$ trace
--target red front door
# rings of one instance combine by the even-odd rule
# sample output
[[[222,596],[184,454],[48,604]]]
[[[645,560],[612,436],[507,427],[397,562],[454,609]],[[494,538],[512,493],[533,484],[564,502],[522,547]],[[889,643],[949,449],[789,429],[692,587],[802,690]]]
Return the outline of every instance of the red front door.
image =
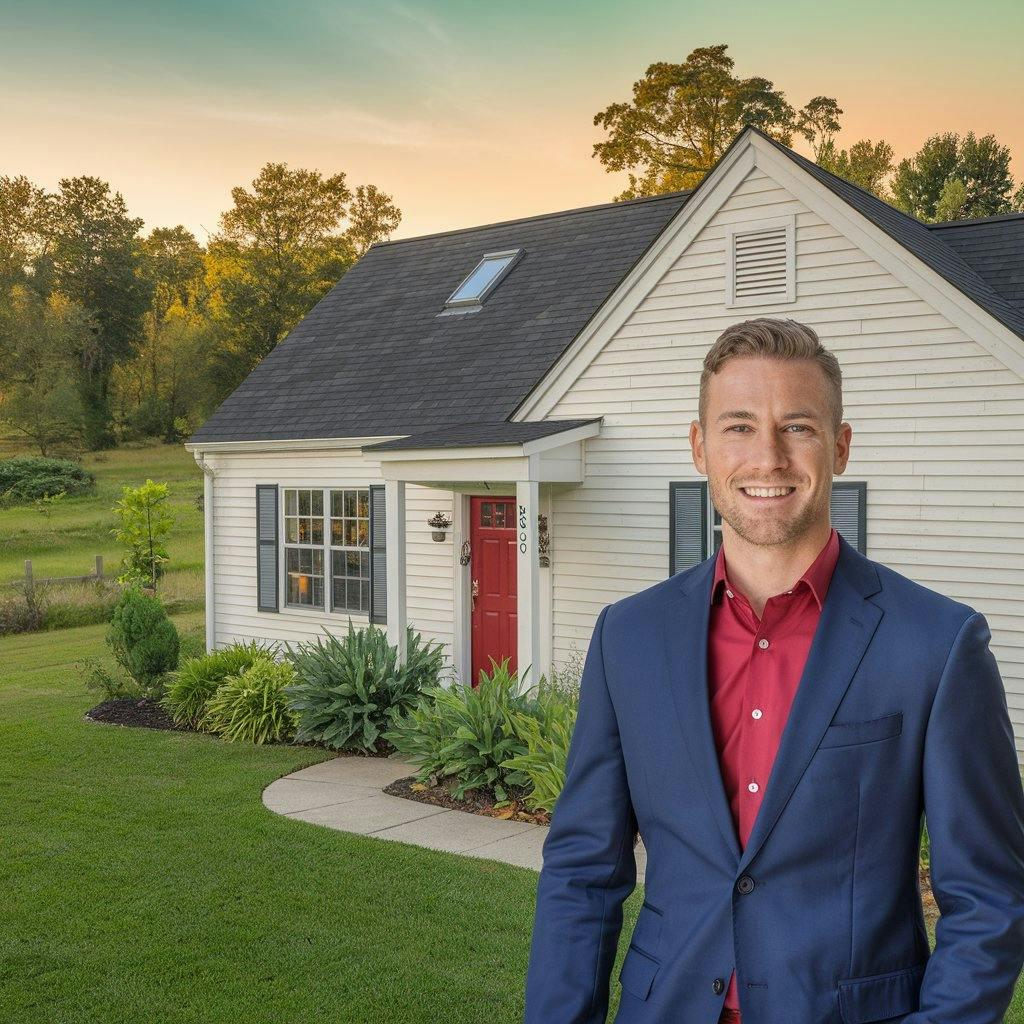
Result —
[[[510,673],[517,670],[517,565],[516,552],[515,497],[493,497],[471,496],[470,503],[471,580],[474,594],[471,617],[472,639],[472,686],[478,685],[480,669],[492,674],[491,656],[499,664],[508,656]]]

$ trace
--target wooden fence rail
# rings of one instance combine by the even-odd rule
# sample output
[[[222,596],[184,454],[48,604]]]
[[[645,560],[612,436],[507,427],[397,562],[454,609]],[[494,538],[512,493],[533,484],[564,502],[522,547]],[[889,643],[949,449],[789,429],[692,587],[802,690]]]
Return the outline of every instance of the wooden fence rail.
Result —
[[[71,582],[84,582],[104,579],[103,555],[95,555],[95,566],[93,572],[83,575],[55,577],[35,577],[31,558],[24,561],[24,576],[16,580],[8,581],[3,585],[10,586],[17,586],[22,585],[30,588],[36,585]]]

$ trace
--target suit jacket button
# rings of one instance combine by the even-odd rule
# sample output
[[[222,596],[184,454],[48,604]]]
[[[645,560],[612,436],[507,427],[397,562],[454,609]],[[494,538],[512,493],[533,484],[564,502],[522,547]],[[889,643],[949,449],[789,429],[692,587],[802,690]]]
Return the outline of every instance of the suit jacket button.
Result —
[[[748,875],[742,875],[737,882],[737,890],[743,894],[748,894],[754,889],[754,880]]]
[[[725,985],[723,978],[715,978],[713,982],[713,989],[716,994],[721,994],[724,989]]]

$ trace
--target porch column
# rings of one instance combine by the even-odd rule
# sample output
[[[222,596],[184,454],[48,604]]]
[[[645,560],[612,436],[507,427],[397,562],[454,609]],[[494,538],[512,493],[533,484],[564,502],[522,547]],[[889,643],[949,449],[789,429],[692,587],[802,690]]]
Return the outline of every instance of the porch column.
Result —
[[[406,592],[406,515],[405,480],[386,479],[384,483],[385,489],[385,511],[387,598],[387,641],[398,649],[398,664],[405,664],[407,655],[406,642],[407,603]]]
[[[541,673],[540,628],[540,602],[538,544],[539,483],[535,480],[521,480],[516,482],[517,586],[517,619],[518,633],[517,666],[521,692],[536,684]]]

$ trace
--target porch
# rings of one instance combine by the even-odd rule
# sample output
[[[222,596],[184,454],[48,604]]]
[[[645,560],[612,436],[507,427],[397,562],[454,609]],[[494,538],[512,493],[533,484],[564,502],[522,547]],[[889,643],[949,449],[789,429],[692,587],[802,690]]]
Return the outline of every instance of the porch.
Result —
[[[499,662],[505,654],[527,688],[550,672],[552,643],[551,571],[545,526],[551,524],[551,497],[557,490],[578,487],[585,478],[586,439],[599,435],[602,417],[587,419],[516,423],[473,423],[362,446],[362,451],[379,459],[385,488],[387,632],[402,661],[406,656],[407,597],[406,572],[406,483],[453,492],[452,540],[454,584],[453,668],[461,681],[477,680],[480,667],[490,668],[489,655]]]

